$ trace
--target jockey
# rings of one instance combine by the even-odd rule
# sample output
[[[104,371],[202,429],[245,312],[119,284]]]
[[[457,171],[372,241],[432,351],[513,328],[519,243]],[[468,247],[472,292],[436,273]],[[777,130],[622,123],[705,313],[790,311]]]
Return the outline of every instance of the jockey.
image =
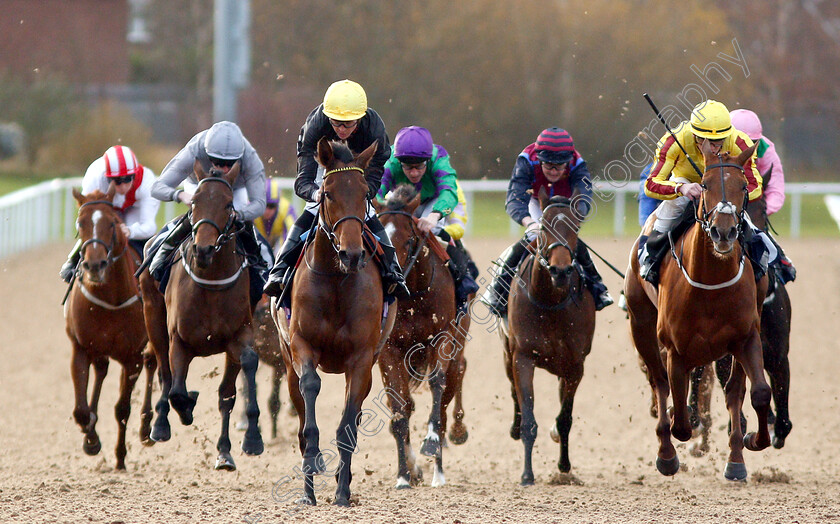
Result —
[[[503,266],[497,271],[492,287],[487,290],[481,299],[496,316],[505,317],[507,310],[507,297],[515,270],[525,253],[529,244],[536,238],[540,227],[539,221],[542,215],[537,195],[543,187],[550,196],[562,196],[571,198],[578,215],[584,218],[591,208],[591,178],[585,161],[574,147],[573,140],[567,131],[553,126],[541,132],[536,142],[527,146],[517,157],[507,194],[506,211],[514,221],[526,227],[525,236],[503,252]],[[583,243],[578,242],[575,257],[582,267],[587,285],[595,299],[596,311],[614,303]]]
[[[263,215],[254,219],[254,226],[273,248],[286,238],[297,217],[295,210],[288,199],[282,196],[278,178],[266,178],[266,207]]]
[[[298,173],[295,182],[295,193],[308,202],[277,255],[264,290],[269,296],[280,296],[286,285],[290,283],[294,267],[303,246],[302,235],[309,231],[318,214],[320,192],[324,171],[315,160],[317,144],[322,137],[345,143],[354,154],[359,154],[374,142],[378,144],[376,153],[365,171],[365,177],[369,188],[368,199],[373,198],[379,188],[385,163],[390,155],[389,141],[382,118],[372,109],[368,107],[366,93],[360,85],[350,80],[341,80],[333,83],[326,91],[323,102],[310,113],[301,129],[297,145]],[[382,273],[384,292],[402,299],[408,298],[409,294],[393,247],[373,208],[369,206],[365,224],[379,240],[384,252]]]
[[[82,194],[87,195],[96,190],[107,193],[111,184],[115,185],[114,207],[119,210],[124,222],[121,227],[129,242],[143,260],[143,246],[147,240],[155,234],[157,227],[155,221],[160,202],[151,196],[151,189],[155,181],[155,173],[150,169],[140,164],[131,149],[125,146],[117,145],[109,148],[102,157],[98,158],[88,167],[82,182]],[[78,240],[60,271],[60,277],[69,284],[81,258],[81,242]]]
[[[167,165],[152,188],[152,196],[162,201],[175,201],[190,205],[198,183],[194,173],[194,164],[197,159],[206,172],[213,168],[227,173],[237,161],[241,163],[239,175],[233,183],[233,204],[236,216],[242,227],[237,236],[249,260],[252,304],[262,296],[261,288],[264,282],[261,272],[271,260],[265,260],[251,222],[263,214],[266,205],[265,196],[265,168],[257,153],[236,124],[228,121],[221,121],[193,136]],[[174,251],[191,233],[190,221],[178,218],[166,226],[170,231],[155,254],[149,268],[151,275],[159,282],[164,278],[169,261]],[[176,189],[183,182],[184,189]]]
[[[430,131],[423,127],[412,126],[401,129],[397,134],[390,158],[386,163],[377,198],[383,203],[388,192],[402,184],[413,184],[420,194],[421,202],[415,213],[419,217],[418,228],[425,233],[433,232],[447,244],[446,250],[452,262],[448,265],[455,283],[456,301],[459,311],[465,311],[469,296],[479,290],[470,268],[474,266],[468,253],[461,242],[464,232],[464,224],[467,219],[465,200],[457,182],[457,175],[450,163],[450,157],[443,147],[433,143]]]
[[[668,233],[673,230],[691,200],[698,200],[702,192],[701,181],[702,175],[696,172],[676,142],[678,139],[701,172],[705,167],[701,146],[706,145],[715,153],[726,152],[736,156],[754,144],[747,134],[733,127],[729,112],[722,102],[708,100],[697,105],[692,112],[690,121],[683,121],[674,132],[676,140],[669,134],[664,135],[659,142],[650,174],[644,183],[646,196],[665,201],[655,211],[657,217],[650,237],[641,236],[639,241],[640,259],[640,276],[652,283],[658,282],[658,269],[660,261],[670,247]],[[748,200],[752,201],[760,197],[762,179],[752,157],[743,168],[747,181]]]

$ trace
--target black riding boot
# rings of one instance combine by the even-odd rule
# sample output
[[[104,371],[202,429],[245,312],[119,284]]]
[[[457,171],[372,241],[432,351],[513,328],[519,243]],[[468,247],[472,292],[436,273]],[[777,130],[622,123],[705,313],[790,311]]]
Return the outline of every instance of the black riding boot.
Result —
[[[378,237],[381,246],[383,250],[382,273],[383,285],[386,294],[391,295],[401,300],[406,300],[410,298],[410,293],[405,283],[401,268],[397,259],[395,250],[391,243],[390,238],[376,215],[367,219],[365,223],[372,233]]]
[[[261,298],[263,293],[263,288],[265,284],[265,278],[266,264],[262,257],[260,243],[256,235],[258,234],[253,226],[253,222],[248,221],[243,224],[237,235],[237,239],[245,254],[248,261],[249,281],[249,294],[251,307],[254,308]]]
[[[304,211],[298,218],[288,234],[280,250],[276,255],[274,265],[270,272],[263,292],[270,296],[279,297],[290,282],[293,272],[291,271],[300,255],[304,243],[301,236],[310,230],[316,217],[314,214]]]
[[[455,285],[455,291],[456,305],[459,312],[465,312],[468,300],[470,295],[478,291],[479,287],[471,273],[469,265],[471,261],[469,253],[466,250],[460,240],[456,240],[454,245],[450,244],[447,245],[446,251],[450,258],[449,269],[453,277]]]
[[[592,293],[595,300],[595,305],[596,311],[600,311],[614,302],[597,269],[589,254],[588,249],[581,243],[577,243],[576,258],[584,273],[587,281],[587,286]]]
[[[78,240],[68,256],[68,258],[61,268],[59,274],[61,279],[68,283],[71,281],[79,263],[81,256],[81,249],[82,241]]]
[[[640,256],[640,267],[639,272],[641,277],[656,286],[659,280],[659,270],[662,259],[668,251],[670,247],[670,242],[667,233],[654,230],[649,237],[641,236],[639,243],[639,249],[643,251],[643,256]]]
[[[510,287],[515,270],[525,254],[527,250],[527,244],[523,239],[510,246],[506,251],[507,255],[503,261],[503,265],[498,271],[495,277],[492,285],[481,298],[481,301],[487,305],[493,314],[501,318],[506,316],[507,310]]]
[[[174,252],[191,233],[191,224],[186,214],[177,221],[175,226],[167,235],[165,239],[155,253],[149,266],[149,270],[151,275],[156,281],[161,282]]]

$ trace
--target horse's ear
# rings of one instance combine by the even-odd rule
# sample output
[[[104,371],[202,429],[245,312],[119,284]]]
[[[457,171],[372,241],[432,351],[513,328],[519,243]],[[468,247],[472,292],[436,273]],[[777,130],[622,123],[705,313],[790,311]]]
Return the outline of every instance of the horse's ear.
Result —
[[[72,191],[73,196],[78,203],[80,205],[84,203],[85,202],[85,198],[79,190],[75,187],[74,188],[73,186]]]
[[[415,211],[420,204],[421,200],[421,196],[418,192],[409,202],[407,202],[404,208],[405,211],[413,215]]]
[[[110,183],[106,195],[107,200],[113,202],[113,199],[116,193],[116,184],[112,183]]]
[[[546,190],[544,186],[541,186],[538,193],[538,198],[540,205],[541,209],[543,209],[549,205],[550,199]]]
[[[735,163],[742,166],[746,165],[747,161],[751,158],[757,147],[758,143],[754,143],[751,147],[745,150],[735,159]]]
[[[372,206],[377,214],[382,212],[386,207],[386,206],[379,202],[378,198],[374,198],[370,200]]]
[[[373,143],[355,158],[355,162],[358,167],[365,169],[368,165],[376,152],[378,148],[378,142],[374,141]]]
[[[234,163],[234,164],[228,172],[227,174],[223,175],[223,179],[226,180],[232,187],[234,182],[240,173],[241,169],[241,158]]]
[[[334,154],[331,145],[326,137],[322,137],[318,142],[317,147],[317,159],[320,165],[327,169],[327,166],[331,166],[334,161]]]
[[[194,172],[196,176],[196,179],[199,181],[206,177],[206,174],[199,160],[197,158],[194,163]]]

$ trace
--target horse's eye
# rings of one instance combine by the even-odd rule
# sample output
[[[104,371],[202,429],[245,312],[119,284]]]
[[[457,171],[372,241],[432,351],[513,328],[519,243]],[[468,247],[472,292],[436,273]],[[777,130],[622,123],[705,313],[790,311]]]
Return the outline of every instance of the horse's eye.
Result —
[[[324,191],[323,195],[324,199],[331,200],[332,200],[332,196],[330,192],[326,191]]]
[[[700,185],[703,190],[707,190],[707,187],[705,183],[701,183]]]

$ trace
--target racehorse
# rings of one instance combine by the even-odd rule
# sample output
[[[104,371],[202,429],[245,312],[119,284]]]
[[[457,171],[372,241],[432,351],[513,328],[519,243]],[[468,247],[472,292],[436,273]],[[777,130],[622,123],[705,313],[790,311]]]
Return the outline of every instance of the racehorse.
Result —
[[[152,431],[152,439],[163,442],[171,438],[168,419],[169,403],[175,409],[184,425],[192,424],[197,392],[188,392],[186,386],[187,372],[193,357],[204,357],[224,352],[226,356],[225,369],[219,389],[219,406],[222,422],[215,469],[236,470],[230,451],[229,426],[230,414],[236,399],[235,381],[240,369],[244,370],[248,385],[247,414],[249,423],[242,444],[242,451],[249,455],[260,455],[264,448],[258,424],[259,410],[256,402],[255,377],[258,359],[253,349],[252,314],[249,298],[249,279],[244,257],[237,252],[235,244],[236,226],[232,186],[240,170],[240,162],[236,163],[226,175],[212,168],[208,175],[197,160],[193,169],[198,182],[188,217],[192,225],[192,234],[180,248],[179,258],[173,263],[164,299],[147,269],[141,277],[146,324],[161,372],[162,392],[156,407],[157,415]]]
[[[376,142],[356,156],[345,146],[322,138],[317,145],[317,160],[325,170],[320,194],[319,217],[313,239],[302,255],[303,260],[293,279],[290,316],[272,298],[272,314],[284,340],[283,351],[289,392],[299,417],[299,446],[303,457],[304,495],[298,503],[316,505],[312,476],[325,472],[328,464],[320,450],[315,406],[321,383],[317,370],[344,374],[346,383],[344,410],[336,434],[340,461],[333,465],[337,483],[334,505],[350,506],[351,459],[356,447],[358,426],[364,431],[371,417],[362,419],[361,406],[371,389],[373,364],[394,323],[396,308],[392,306],[383,314],[383,291],[379,272],[374,264],[368,264],[370,257],[363,240],[368,188],[363,173],[376,150]]]
[[[82,245],[80,271],[65,306],[66,331],[73,345],[71,370],[75,393],[74,418],[85,434],[83,449],[87,455],[97,455],[101,449],[101,443],[95,429],[100,391],[112,357],[123,367],[115,414],[118,424],[118,440],[116,448],[116,470],[125,469],[126,446],[125,437],[132,391],[144,364],[147,372],[147,381],[141,415],[141,440],[146,446],[155,443],[149,439],[151,414],[151,391],[155,366],[154,357],[144,350],[148,340],[143,322],[143,313],[136,280],[133,275],[136,267],[135,254],[131,252],[121,219],[113,205],[115,190],[113,184],[106,195],[97,190],[84,197],[76,188],[72,192],[80,207],[76,225]],[[94,366],[94,384],[90,403],[86,402],[90,365]]]
[[[508,322],[500,331],[505,350],[505,368],[512,387],[514,418],[510,431],[511,438],[524,442],[524,468],[521,478],[521,485],[533,485],[532,452],[538,425],[534,415],[534,394],[533,379],[535,366],[544,369],[559,378],[561,409],[550,432],[552,439],[560,444],[559,470],[563,473],[570,472],[569,443],[574,397],[583,375],[585,358],[590,353],[595,327],[595,308],[593,295],[586,291],[582,269],[575,258],[580,221],[567,198],[557,196],[550,199],[542,188],[538,196],[543,213],[536,243],[529,247],[530,255],[520,264],[510,291]]]
[[[391,431],[397,443],[398,461],[397,489],[409,488],[422,480],[422,469],[416,461],[410,442],[410,419],[415,405],[410,392],[426,381],[431,389],[433,401],[427,425],[428,431],[420,450],[421,454],[436,458],[432,487],[445,485],[442,458],[442,438],[445,432],[448,405],[461,390],[466,364],[463,349],[471,318],[465,314],[456,316],[455,287],[441,253],[445,252],[434,235],[424,233],[417,229],[414,213],[420,202],[420,195],[412,185],[405,184],[395,188],[384,207],[374,204],[396,250],[400,264],[405,270],[406,285],[411,292],[410,299],[399,304],[395,326],[379,357],[379,365],[383,382],[388,392],[388,404],[394,415],[391,421]],[[466,441],[467,431],[463,421],[463,410],[456,407],[455,421],[450,432],[450,440],[456,445]]]
[[[775,269],[772,265],[768,270],[768,294],[764,301],[761,311],[761,337],[764,367],[770,378],[775,414],[771,408],[768,417],[768,422],[771,426],[772,445],[779,450],[783,447],[787,436],[793,427],[789,417],[789,398],[790,372],[788,355],[790,346],[791,308],[790,298],[785,286],[776,279]],[[692,373],[690,404],[705,422],[703,426],[700,449],[707,450],[708,429],[710,424],[709,401],[713,380],[707,367]],[[763,197],[748,204],[747,211],[753,224],[758,228],[766,231],[768,227],[765,198]],[[717,361],[715,368],[718,379],[723,387],[731,369],[732,356],[728,355]],[[765,189],[772,173],[766,173],[762,178]]]
[[[771,393],[763,374],[759,310],[767,289],[766,276],[756,282],[751,265],[745,262],[746,255],[739,242],[748,194],[744,168],[755,149],[755,145],[734,158],[728,154],[716,155],[707,150],[703,151],[706,169],[702,179],[702,193],[696,213],[696,223],[673,245],[672,256],[663,259],[658,291],[638,276],[637,241],[634,245],[624,287],[634,345],[644,361],[652,388],[656,391],[658,420],[656,431],[660,443],[655,467],[664,475],[673,475],[679,470],[679,461],[670,434],[682,441],[688,440],[692,434],[686,402],[688,374],[692,368],[708,364],[731,352],[739,365],[734,366],[725,388],[727,408],[732,422],[729,460],[723,475],[730,480],[746,480],[743,447],[756,451],[766,448],[770,443],[767,421]],[[745,374],[751,381],[750,399],[758,417],[758,432],[744,435],[739,421],[745,390]],[[674,397],[672,421],[666,408],[669,388]],[[667,370],[660,353],[660,344],[667,355]]]

